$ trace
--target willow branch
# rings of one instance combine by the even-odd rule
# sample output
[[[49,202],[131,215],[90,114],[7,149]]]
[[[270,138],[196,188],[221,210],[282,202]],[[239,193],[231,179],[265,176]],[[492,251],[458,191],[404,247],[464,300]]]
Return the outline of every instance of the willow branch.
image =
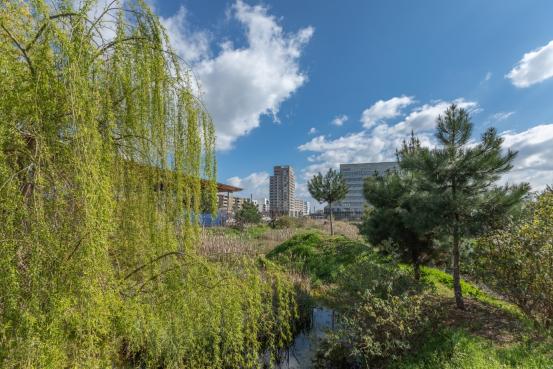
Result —
[[[40,28],[37,33],[33,39],[25,48],[27,52],[32,48],[38,39],[44,31],[48,25],[50,23],[46,22],[40,27]],[[50,16],[48,20],[54,20],[58,18],[76,16],[81,16],[79,15],[81,14],[77,13],[67,12],[69,13],[62,13]]]
[[[145,37],[131,36],[132,37],[128,37],[115,40],[110,42],[101,48],[98,52],[94,57],[94,59],[95,59],[100,56],[106,51],[119,43],[124,42],[130,41],[149,40]]]
[[[174,255],[177,256],[184,256],[184,253],[179,251],[175,251],[173,252],[169,252],[155,258],[147,263],[140,266],[132,271],[124,277],[124,281],[128,279],[133,275],[140,271],[149,265],[150,265],[166,257]]]
[[[3,24],[0,24],[0,27],[5,31],[12,41],[20,51],[25,59],[33,76],[35,75],[35,71],[31,61],[26,50],[17,40],[11,33]]]

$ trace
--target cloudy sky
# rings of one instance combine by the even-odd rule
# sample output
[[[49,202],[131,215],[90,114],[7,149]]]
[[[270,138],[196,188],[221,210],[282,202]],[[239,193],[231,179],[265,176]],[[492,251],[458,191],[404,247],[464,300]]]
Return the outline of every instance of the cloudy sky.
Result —
[[[157,0],[152,3],[168,31],[177,52],[191,65],[201,84],[204,100],[217,126],[219,180],[246,188],[243,196],[267,197],[269,176],[275,164],[289,164],[295,168],[300,195],[306,198],[305,181],[314,173],[343,163],[393,160],[396,147],[413,129],[425,145],[432,146],[435,118],[453,101],[472,112],[476,139],[488,126],[495,126],[505,138],[505,145],[519,151],[514,171],[504,180],[512,182],[529,181],[536,190],[553,183],[553,28],[551,24],[553,2],[546,0],[468,0],[461,2],[437,0],[344,1],[296,0],[263,1],[241,0]]]

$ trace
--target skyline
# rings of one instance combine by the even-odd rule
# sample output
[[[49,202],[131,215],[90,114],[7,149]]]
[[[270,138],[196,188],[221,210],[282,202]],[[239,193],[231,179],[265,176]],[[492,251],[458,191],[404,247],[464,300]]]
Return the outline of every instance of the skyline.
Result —
[[[219,180],[244,188],[244,195],[260,198],[268,197],[269,177],[274,165],[291,165],[297,171],[298,197],[314,202],[306,191],[305,182],[314,173],[343,163],[393,161],[395,149],[413,129],[424,145],[433,146],[434,120],[452,101],[471,111],[475,127],[474,140],[489,126],[495,126],[505,139],[505,146],[520,151],[513,171],[507,178],[510,182],[529,181],[536,190],[553,181],[553,128],[553,32],[546,17],[553,9],[553,4],[543,1],[520,2],[495,0],[483,4],[474,0],[455,5],[437,1],[418,3],[399,1],[385,3],[348,1],[344,3],[245,1],[218,1],[208,2],[176,0],[150,3],[161,17],[176,51],[189,63],[200,83],[204,101],[217,126]]]

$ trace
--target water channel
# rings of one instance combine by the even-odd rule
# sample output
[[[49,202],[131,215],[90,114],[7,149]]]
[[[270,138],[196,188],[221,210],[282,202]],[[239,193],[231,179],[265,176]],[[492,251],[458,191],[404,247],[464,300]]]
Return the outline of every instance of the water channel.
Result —
[[[321,340],[325,337],[326,332],[334,328],[335,320],[335,315],[333,310],[325,307],[314,307],[312,313],[311,326],[303,332],[296,336],[293,343],[288,350],[283,361],[274,369],[308,369],[312,368],[312,361],[316,353]]]

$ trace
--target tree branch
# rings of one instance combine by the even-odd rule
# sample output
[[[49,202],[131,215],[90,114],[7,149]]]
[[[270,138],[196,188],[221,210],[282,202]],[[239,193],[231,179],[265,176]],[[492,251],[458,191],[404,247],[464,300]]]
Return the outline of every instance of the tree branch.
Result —
[[[35,71],[31,61],[28,55],[26,50],[17,40],[11,33],[4,25],[4,24],[0,23],[0,27],[5,31],[15,45],[20,51],[25,59],[33,76],[35,75]]]
[[[33,39],[24,49],[28,52],[34,45],[45,29],[49,23],[45,22],[40,28],[37,33]],[[63,17],[80,16],[80,14],[78,13],[73,13],[70,12],[66,13],[62,13],[50,16],[48,20],[52,20]]]
[[[184,256],[184,253],[179,251],[172,251],[174,252],[169,252],[155,258],[147,263],[140,266],[132,271],[124,277],[124,281],[128,279],[133,275],[140,271],[149,265],[150,265],[166,257],[174,255],[177,256]]]

